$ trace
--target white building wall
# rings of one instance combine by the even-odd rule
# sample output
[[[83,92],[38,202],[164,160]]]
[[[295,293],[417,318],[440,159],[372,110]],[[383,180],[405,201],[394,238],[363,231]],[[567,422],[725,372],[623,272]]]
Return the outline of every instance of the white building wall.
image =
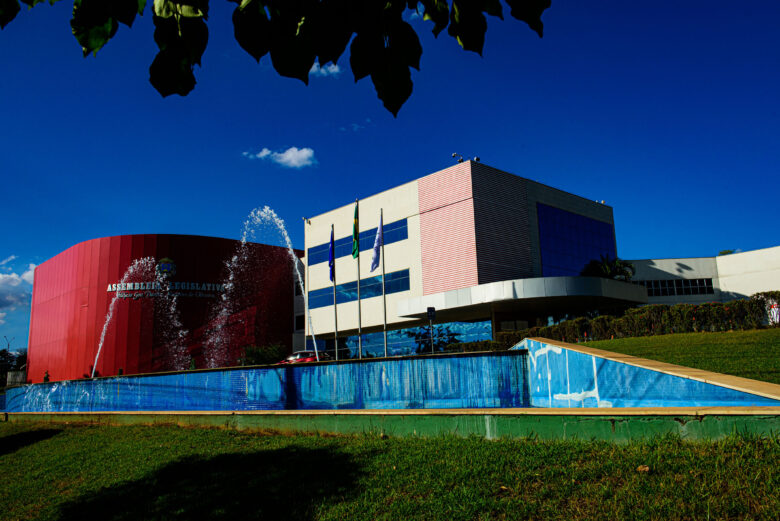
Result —
[[[720,287],[724,300],[748,297],[758,292],[780,290],[780,246],[769,248],[715,257],[720,283]]]
[[[363,199],[359,203],[359,227],[361,232],[378,227],[381,208],[384,213],[383,221],[385,225],[406,218],[407,222],[408,239],[385,245],[385,272],[389,273],[409,268],[410,290],[387,295],[387,324],[408,323],[409,319],[398,318],[396,311],[397,303],[401,300],[422,295],[422,280],[419,206],[417,180]],[[305,240],[306,251],[312,247],[329,243],[332,223],[335,227],[335,240],[352,235],[354,202],[310,219],[306,225]],[[361,300],[362,326],[364,330],[381,329],[383,322],[383,305],[381,296]],[[339,332],[356,332],[358,327],[357,301],[337,305]],[[331,335],[334,330],[334,319],[333,306],[311,309],[312,325],[316,336],[324,332]],[[328,263],[324,262],[307,268],[307,292],[323,288],[331,288]],[[357,262],[351,256],[336,259],[336,283],[341,284],[357,280]],[[360,277],[363,279],[381,274],[381,265],[372,273],[370,269],[373,253],[371,249],[360,253]]]
[[[633,280],[638,281],[687,279],[712,279],[714,293],[701,295],[683,295],[648,297],[648,304],[672,304],[683,303],[696,304],[708,302],[717,302],[721,300],[717,266],[714,258],[708,257],[702,258],[682,258],[629,260],[636,270]]]

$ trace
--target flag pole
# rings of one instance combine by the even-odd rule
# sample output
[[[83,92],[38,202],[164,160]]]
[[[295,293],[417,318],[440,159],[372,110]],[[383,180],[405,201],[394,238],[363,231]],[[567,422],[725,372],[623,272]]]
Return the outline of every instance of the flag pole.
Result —
[[[304,240],[305,254],[304,256],[306,261],[304,275],[303,287],[304,295],[304,308],[305,317],[304,322],[308,325],[308,329],[314,346],[316,358],[319,363],[320,360],[319,353],[311,322],[311,317],[309,309],[309,266],[308,251]],[[305,229],[306,225],[310,225],[310,221],[305,217],[303,217]],[[306,350],[305,341],[306,336],[304,332],[304,350]]]
[[[388,357],[387,334],[387,327],[386,304],[385,279],[385,255],[384,246],[383,229],[381,231],[382,235],[381,246],[382,280],[383,311],[383,325],[384,347],[384,356]],[[380,226],[383,228],[383,209],[380,209]]]
[[[360,241],[359,232],[359,208],[358,199],[355,200],[355,217],[354,230],[355,240],[357,243],[357,250],[356,254],[357,262],[357,290],[358,312],[358,345],[359,359],[362,359],[362,325],[361,306],[360,283],[360,250],[359,239]]]
[[[335,359],[337,362],[339,358],[338,353],[338,331],[337,310],[336,287],[335,250],[333,241],[334,239],[334,226],[332,223],[331,230],[331,247],[333,258],[332,275],[333,273],[333,296],[334,318],[334,343]]]

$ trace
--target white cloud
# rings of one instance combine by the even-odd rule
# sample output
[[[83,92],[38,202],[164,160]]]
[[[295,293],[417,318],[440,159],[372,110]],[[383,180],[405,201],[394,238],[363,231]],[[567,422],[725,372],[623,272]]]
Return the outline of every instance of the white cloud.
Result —
[[[303,148],[292,147],[280,152],[274,152],[267,148],[263,148],[260,152],[255,153],[249,152],[243,152],[242,155],[249,159],[267,159],[282,166],[289,168],[302,168],[307,166],[311,166],[317,163],[315,158],[313,149],[306,147]]]
[[[341,72],[340,68],[337,64],[331,63],[328,64],[323,67],[321,67],[319,63],[316,61],[310,70],[309,73],[315,76],[325,77],[330,76],[338,76]]]
[[[32,263],[30,263],[27,270],[21,275],[21,279],[30,284],[33,284],[34,276],[34,271],[36,267],[36,265]]]
[[[2,266],[16,259],[18,257],[14,255],[10,255],[10,256],[1,261],[0,262],[0,266]]]
[[[0,309],[13,309],[17,306],[27,303],[30,294],[23,282],[22,277],[15,273],[6,274],[0,273]]]

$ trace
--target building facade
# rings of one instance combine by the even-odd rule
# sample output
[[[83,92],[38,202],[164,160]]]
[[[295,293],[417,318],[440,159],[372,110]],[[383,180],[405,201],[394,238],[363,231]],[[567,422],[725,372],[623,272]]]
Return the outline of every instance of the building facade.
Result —
[[[280,344],[289,351],[292,347],[294,324],[294,278],[288,249],[211,237],[175,235],[128,235],[96,239],[79,243],[38,266],[35,271],[28,352],[28,380],[36,383],[44,380],[46,374],[51,381],[81,378],[93,374],[102,376],[236,365],[246,346]]]
[[[612,208],[470,160],[364,199],[359,200],[360,264],[351,256],[355,204],[349,204],[307,220],[305,237],[308,304],[314,328],[306,330],[311,345],[311,331],[331,351],[338,335],[340,356],[384,356],[384,322],[388,331],[388,356],[441,348],[450,343],[491,339],[498,329],[513,329],[570,314],[646,303],[644,288],[614,281],[579,277],[579,273],[590,260],[617,256]],[[383,216],[385,289],[383,298],[381,268],[370,270],[380,210]],[[329,264],[331,230],[334,234],[335,270],[335,303]],[[428,308],[436,308],[432,339],[428,333]],[[358,280],[361,294],[358,311]]]
[[[736,299],[746,298],[758,292],[780,290],[780,247],[768,248],[713,257],[658,259],[646,259],[630,261],[636,270],[633,282],[646,286],[649,304],[672,304],[683,303],[698,304],[708,302],[725,302]]]

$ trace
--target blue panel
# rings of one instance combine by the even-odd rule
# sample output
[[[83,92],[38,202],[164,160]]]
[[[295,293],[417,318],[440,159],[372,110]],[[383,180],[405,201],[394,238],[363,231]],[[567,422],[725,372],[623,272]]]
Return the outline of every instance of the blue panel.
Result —
[[[410,286],[408,269],[385,274],[385,294],[390,294],[409,290]],[[326,287],[309,292],[309,308],[314,309],[333,305],[333,287]],[[382,288],[381,275],[377,276],[361,279],[361,300],[382,295]],[[336,285],[336,302],[340,304],[357,300],[357,285],[356,281]]]
[[[609,223],[603,222],[537,202],[537,210],[542,268],[542,275],[546,277],[557,276],[578,276],[587,263],[592,260],[599,260],[602,256],[614,259],[617,255],[615,247],[614,226]]]
[[[404,240],[408,238],[407,219],[401,219],[401,220],[383,225],[383,238],[385,244],[390,244]],[[329,255],[329,243],[325,243],[308,249],[307,256],[309,266],[328,261]],[[352,254],[352,235],[351,235],[334,240],[334,248],[336,258],[348,256]],[[374,244],[377,228],[364,231],[359,234],[359,247],[360,251],[366,251],[372,249]]]
[[[492,339],[492,324],[490,320],[469,322],[452,322],[433,325],[433,344],[434,352],[443,352],[448,345],[455,343],[484,341]],[[430,331],[428,325],[419,327],[391,330],[387,331],[388,343],[388,356],[404,356],[430,353]],[[363,357],[384,357],[384,336],[382,332],[362,334]],[[358,339],[357,334],[339,338],[339,358],[358,358]],[[317,338],[317,348],[334,356],[334,343],[333,338]],[[307,350],[313,350],[314,346],[310,338],[307,338]]]
[[[137,377],[121,377],[29,385],[8,390],[8,412],[244,410],[392,408],[451,408],[524,407],[530,402],[525,384],[526,360],[523,352],[494,353],[405,358],[370,361],[295,365],[182,373]]]
[[[532,406],[537,407],[689,407],[712,406],[779,406],[780,401],[715,385],[601,358],[571,350],[555,345],[526,339],[512,349],[528,349],[529,365],[529,384]]]

